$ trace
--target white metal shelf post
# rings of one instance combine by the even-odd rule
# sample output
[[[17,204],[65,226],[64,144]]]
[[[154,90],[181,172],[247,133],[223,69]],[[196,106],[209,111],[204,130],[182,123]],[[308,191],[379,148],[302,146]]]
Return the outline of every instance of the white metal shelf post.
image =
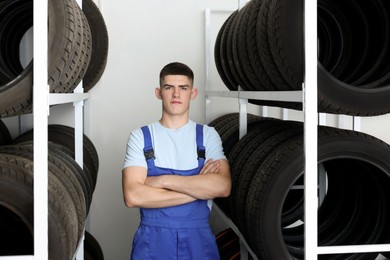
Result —
[[[47,143],[48,135],[48,131],[47,127],[48,121],[49,103],[48,99],[49,91],[49,87],[47,83],[48,75],[48,28],[47,24],[48,16],[48,0],[35,0],[33,4],[33,22],[34,26],[33,49],[34,53],[33,64],[34,69],[33,74],[33,117],[34,131],[33,136],[35,144],[46,144],[44,145],[34,145],[34,153],[33,157],[34,161],[34,249],[34,259],[41,260],[48,259],[48,160],[48,147]]]
[[[83,125],[84,121],[83,112],[84,100],[80,100],[82,101],[77,101],[73,102],[74,107],[75,123],[75,160],[79,165],[83,170],[83,139],[84,127]],[[83,260],[84,258],[84,246],[85,232],[85,228],[84,231],[79,243],[75,258],[78,260]],[[75,93],[79,93],[81,94],[85,91],[83,90],[82,83],[75,89]]]
[[[83,122],[84,124],[83,111],[84,101],[79,101],[73,102],[74,107],[75,121],[75,159],[81,168],[83,168],[83,137],[84,129]],[[80,239],[78,248],[75,256],[76,260],[84,260],[84,245],[85,231],[84,227],[84,231]],[[80,94],[84,93],[83,83],[82,80],[74,91],[76,93],[80,93]],[[83,0],[76,0],[81,9]]]
[[[318,241],[317,228],[318,224],[317,211],[318,206],[317,191],[318,175],[317,170],[318,152],[317,148],[318,144],[317,131],[318,118],[317,107],[317,0],[305,0],[304,5],[304,18],[305,70],[303,89],[304,98],[303,102],[304,122],[304,156],[305,160],[304,183],[304,205],[305,223],[304,227],[305,259],[317,259],[317,250]]]
[[[317,1],[309,0],[305,0],[305,26],[304,30],[305,40],[305,73],[304,96],[305,132],[304,136],[305,144],[305,217],[305,259],[318,259],[318,255],[323,254],[336,254],[357,253],[390,251],[390,244],[353,245],[329,246],[318,246],[318,205],[317,188],[318,178],[317,163],[318,159],[317,128],[318,121],[317,102],[317,23]],[[360,129],[360,118],[353,118],[353,129]]]

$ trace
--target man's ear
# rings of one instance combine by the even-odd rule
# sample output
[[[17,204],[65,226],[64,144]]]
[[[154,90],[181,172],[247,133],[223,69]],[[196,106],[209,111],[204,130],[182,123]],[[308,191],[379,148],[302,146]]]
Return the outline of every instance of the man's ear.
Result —
[[[161,100],[161,91],[160,87],[156,87],[155,90],[155,96],[159,99]]]
[[[193,100],[197,97],[198,93],[198,89],[197,88],[193,88],[192,91],[191,100]]]

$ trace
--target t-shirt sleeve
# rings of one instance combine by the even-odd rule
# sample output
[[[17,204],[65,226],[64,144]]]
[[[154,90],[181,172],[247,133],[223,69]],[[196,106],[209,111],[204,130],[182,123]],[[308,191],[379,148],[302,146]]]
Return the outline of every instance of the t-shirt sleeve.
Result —
[[[221,139],[217,131],[212,127],[205,125],[204,128],[204,144],[206,148],[206,160],[211,158],[212,160],[226,159],[226,157],[224,153]]]
[[[143,150],[144,146],[144,140],[141,128],[136,130],[132,131],[129,136],[126,148],[126,151],[123,168],[125,168],[129,166],[141,166],[147,168],[146,160],[145,159]]]

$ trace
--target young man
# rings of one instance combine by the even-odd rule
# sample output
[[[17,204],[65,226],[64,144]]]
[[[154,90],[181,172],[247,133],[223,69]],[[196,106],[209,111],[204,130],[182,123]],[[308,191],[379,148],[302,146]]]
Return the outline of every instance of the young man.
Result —
[[[215,238],[210,229],[209,222],[210,208],[207,201],[217,197],[225,197],[230,194],[231,182],[229,165],[223,152],[221,140],[214,128],[197,124],[189,119],[190,102],[197,97],[197,89],[193,87],[194,77],[192,70],[185,64],[175,62],[167,65],[160,71],[160,87],[155,89],[155,96],[162,101],[162,116],[160,120],[145,127],[132,131],[129,137],[123,171],[123,194],[126,207],[140,207],[141,223],[134,237],[131,258],[135,260],[157,259],[161,260],[188,259],[211,260],[219,259]]]

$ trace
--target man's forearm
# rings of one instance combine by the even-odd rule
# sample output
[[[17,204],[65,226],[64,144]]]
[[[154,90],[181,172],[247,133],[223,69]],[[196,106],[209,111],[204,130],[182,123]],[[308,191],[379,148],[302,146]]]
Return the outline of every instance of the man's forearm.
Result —
[[[180,192],[199,199],[213,199],[217,197],[225,197],[229,195],[228,188],[227,190],[228,185],[227,181],[223,179],[219,173],[214,173],[205,175],[186,176],[168,175],[162,176],[161,182],[164,188],[175,191]]]
[[[218,197],[227,197],[230,193],[231,185],[230,172],[229,167],[226,160],[221,165],[221,167],[218,172],[213,172],[209,173],[190,176],[170,175],[164,175],[153,177],[148,177],[145,182],[145,184],[154,187],[163,188],[174,191],[189,195],[198,199],[212,199]]]
[[[128,191],[125,197],[126,199],[126,205],[129,207],[155,208],[159,208],[179,205],[187,203],[196,200],[196,198],[190,196],[190,195],[163,188],[150,187],[146,185],[140,184],[138,188],[135,187]]]

